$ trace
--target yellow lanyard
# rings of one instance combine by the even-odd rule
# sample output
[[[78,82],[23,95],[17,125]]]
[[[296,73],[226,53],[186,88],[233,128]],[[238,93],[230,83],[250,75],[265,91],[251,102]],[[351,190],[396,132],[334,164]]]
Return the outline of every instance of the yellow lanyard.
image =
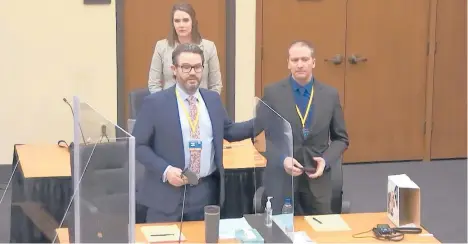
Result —
[[[296,106],[297,114],[299,115],[303,128],[305,128],[305,126],[308,115],[311,105],[313,99],[314,91],[313,87],[312,87],[310,96],[308,104],[306,109],[305,114],[306,115],[302,116],[301,112],[297,105]]]
[[[179,102],[183,104],[183,109],[189,122],[192,131],[194,134],[196,130],[198,125],[199,119],[199,117],[198,106],[197,109],[195,117],[195,120],[192,120],[188,110],[184,102],[180,97],[179,93],[178,92],[176,88],[176,95],[179,101]]]

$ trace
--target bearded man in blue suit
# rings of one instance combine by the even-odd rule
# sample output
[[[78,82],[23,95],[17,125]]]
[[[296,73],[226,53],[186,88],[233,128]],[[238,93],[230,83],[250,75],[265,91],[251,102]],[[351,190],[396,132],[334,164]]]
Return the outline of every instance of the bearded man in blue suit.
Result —
[[[184,220],[202,220],[204,216],[204,206],[213,204],[222,206],[225,198],[224,185],[223,150],[223,140],[234,141],[239,141],[251,138],[253,131],[253,121],[235,123],[228,117],[218,93],[207,89],[199,88],[205,62],[203,52],[198,45],[190,44],[179,44],[173,52],[172,57],[174,77],[177,83],[171,88],[147,96],[137,117],[133,132],[136,142],[136,159],[145,166],[145,174],[141,187],[137,194],[137,201],[148,208],[145,222],[166,222],[179,221],[182,216]],[[200,182],[196,185],[188,185],[187,177],[181,176],[185,168],[196,174]],[[182,214],[182,207],[184,187],[187,187],[185,208]]]

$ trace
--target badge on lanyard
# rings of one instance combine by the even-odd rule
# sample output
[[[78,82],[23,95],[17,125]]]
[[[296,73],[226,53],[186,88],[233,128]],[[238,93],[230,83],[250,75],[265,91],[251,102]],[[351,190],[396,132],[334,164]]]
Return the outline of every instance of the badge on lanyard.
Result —
[[[202,148],[202,141],[200,140],[190,140],[189,143],[189,150],[201,150]]]
[[[304,116],[302,114],[298,106],[296,104],[296,109],[297,113],[300,118],[302,125],[302,131],[304,138],[308,137],[310,132],[308,128],[306,128],[306,123],[310,109],[313,98],[314,92],[314,90],[312,86],[311,94],[309,100]]]
[[[190,126],[190,130],[193,132],[196,131],[198,125],[199,119],[199,115],[198,108],[194,120],[192,120],[188,110],[184,105],[183,107],[184,111],[188,120]],[[195,150],[201,150],[202,148],[202,141],[198,139],[193,139],[188,142],[189,149],[190,151]],[[177,90],[176,88],[176,95],[178,100],[183,104],[183,101],[181,100]]]

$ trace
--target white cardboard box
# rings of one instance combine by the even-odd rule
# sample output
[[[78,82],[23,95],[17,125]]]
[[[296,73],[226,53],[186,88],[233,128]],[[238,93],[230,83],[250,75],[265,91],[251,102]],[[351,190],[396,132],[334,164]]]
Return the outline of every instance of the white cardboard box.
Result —
[[[419,227],[420,225],[420,189],[405,173],[400,175],[392,175],[388,176],[387,199],[387,214],[389,218],[395,226],[400,227],[412,227],[410,226]]]

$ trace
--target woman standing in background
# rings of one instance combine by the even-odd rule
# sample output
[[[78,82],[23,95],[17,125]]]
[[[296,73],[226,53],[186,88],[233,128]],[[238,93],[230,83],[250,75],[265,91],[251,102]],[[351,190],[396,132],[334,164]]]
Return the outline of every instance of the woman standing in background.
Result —
[[[216,46],[213,42],[202,38],[198,28],[198,22],[196,18],[196,14],[191,4],[187,3],[178,3],[173,6],[171,14],[171,29],[167,39],[160,40],[156,43],[149,73],[148,87],[150,92],[153,93],[169,88],[175,84],[171,68],[172,62],[172,53],[176,46],[181,43],[193,43],[198,44],[204,53],[205,62],[200,87],[215,91],[220,94],[222,89],[222,85],[220,67]]]

